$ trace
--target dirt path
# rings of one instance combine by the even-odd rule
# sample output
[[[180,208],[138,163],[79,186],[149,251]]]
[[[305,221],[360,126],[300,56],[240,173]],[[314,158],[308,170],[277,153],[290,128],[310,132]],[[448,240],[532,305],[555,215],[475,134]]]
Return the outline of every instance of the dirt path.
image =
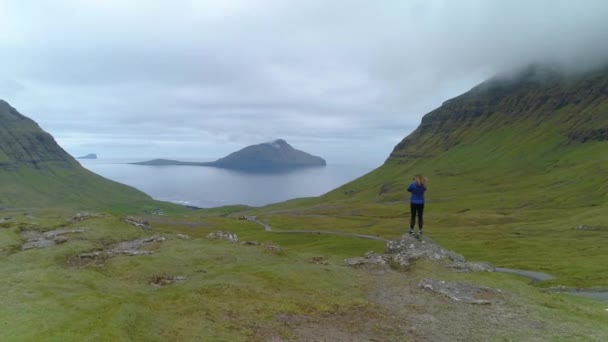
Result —
[[[531,315],[520,297],[513,293],[503,292],[499,293],[491,305],[477,305],[454,301],[445,296],[430,292],[418,286],[420,279],[416,273],[404,273],[385,268],[358,268],[359,279],[368,285],[368,305],[330,312],[319,317],[288,315],[281,316],[280,321],[290,327],[295,335],[293,341],[333,341],[340,342],[363,341],[418,341],[422,342],[483,341],[498,340],[502,337],[509,340],[543,341],[549,335],[559,334],[568,337],[568,331],[565,327],[547,322]]]
[[[541,281],[555,279],[555,277],[549,274],[540,272],[531,271],[514,269],[506,268],[496,268],[495,271],[498,272],[503,273],[507,273],[519,275],[530,279],[534,282],[539,282]]]
[[[288,233],[307,234],[305,233],[314,234],[324,234],[335,235],[356,237],[366,239],[376,240],[383,241],[388,241],[387,239],[377,236],[368,235],[360,234],[356,234],[343,232],[329,231],[307,230],[300,230],[278,231],[274,231],[271,226],[259,220],[254,216],[248,216],[244,218],[250,222],[252,222],[264,227],[265,231],[269,232],[282,233]]]

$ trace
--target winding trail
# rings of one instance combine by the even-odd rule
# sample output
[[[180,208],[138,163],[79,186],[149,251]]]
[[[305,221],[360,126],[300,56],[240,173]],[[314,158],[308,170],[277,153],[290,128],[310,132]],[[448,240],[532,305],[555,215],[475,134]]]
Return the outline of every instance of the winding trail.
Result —
[[[247,221],[252,222],[264,227],[265,231],[270,232],[286,234],[290,233],[307,234],[305,233],[314,234],[320,234],[335,235],[355,237],[366,239],[382,241],[388,241],[387,239],[377,236],[368,235],[360,234],[356,234],[343,232],[329,231],[307,230],[300,230],[278,231],[273,231],[271,226],[259,220],[254,216],[246,216],[244,217]]]
[[[555,277],[549,274],[545,273],[525,270],[512,269],[508,268],[495,268],[495,272],[515,274],[531,279],[534,282],[538,282],[548,280],[555,279]]]

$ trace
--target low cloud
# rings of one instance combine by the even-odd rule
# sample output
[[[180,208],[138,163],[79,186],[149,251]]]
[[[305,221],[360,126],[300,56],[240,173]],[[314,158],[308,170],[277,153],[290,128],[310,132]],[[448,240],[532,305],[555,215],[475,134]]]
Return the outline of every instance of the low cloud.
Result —
[[[422,115],[494,74],[514,70],[533,63],[552,65],[568,70],[586,70],[608,62],[608,45],[603,43],[608,29],[608,3],[599,0],[577,3],[570,1],[389,1],[375,4],[368,1],[317,1],[295,2],[273,1],[41,1],[33,3],[9,0],[0,4],[0,65],[0,96],[48,129],[70,153],[96,152],[108,156],[183,156],[188,157],[219,156],[246,145],[279,138],[332,160],[382,162],[394,145],[417,126]]]

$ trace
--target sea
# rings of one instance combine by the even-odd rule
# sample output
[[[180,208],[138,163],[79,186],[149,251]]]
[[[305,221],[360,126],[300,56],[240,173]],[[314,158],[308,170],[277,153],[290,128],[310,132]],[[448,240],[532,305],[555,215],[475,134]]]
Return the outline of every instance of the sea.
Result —
[[[262,206],[297,198],[319,196],[353,180],[373,170],[375,166],[365,165],[328,165],[324,167],[308,168],[279,173],[248,173],[212,167],[190,166],[153,166],[133,165],[128,163],[142,160],[112,159],[99,159],[93,160],[79,159],[81,165],[91,171],[106,178],[137,188],[155,199],[194,207],[205,208],[240,204],[252,206]]]

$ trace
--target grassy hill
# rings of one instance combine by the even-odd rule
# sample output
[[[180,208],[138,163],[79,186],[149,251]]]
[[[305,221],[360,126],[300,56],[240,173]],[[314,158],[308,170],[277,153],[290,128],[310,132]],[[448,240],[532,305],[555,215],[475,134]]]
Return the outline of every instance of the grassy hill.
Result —
[[[469,258],[490,261],[500,266],[544,271],[557,275],[558,279],[545,285],[598,286],[608,284],[608,273],[603,266],[608,262],[604,248],[608,238],[608,96],[608,69],[574,75],[567,75],[534,67],[513,76],[492,79],[451,100],[424,116],[419,127],[396,146],[386,162],[376,170],[319,198],[290,201],[259,210],[255,213],[282,229],[297,229],[303,226],[376,234],[391,237],[404,233],[408,226],[409,212],[407,186],[415,174],[421,173],[429,177],[429,189],[427,193],[426,232],[448,248],[459,251]],[[578,229],[579,225],[593,229]]]
[[[489,272],[459,273],[429,260],[419,260],[409,266],[346,267],[343,259],[362,256],[368,251],[384,252],[386,242],[352,236],[294,232],[298,230],[345,232],[396,238],[406,232],[409,209],[405,188],[416,172],[430,177],[425,232],[435,240],[473,260],[487,260],[499,266],[546,272],[558,277],[540,286],[605,287],[608,280],[606,244],[608,237],[606,106],[608,73],[604,71],[574,77],[540,73],[532,69],[514,78],[490,80],[425,116],[420,127],[397,146],[382,167],[319,198],[298,199],[261,208],[238,206],[170,213],[163,217],[148,214],[151,232],[127,223],[119,215],[103,213],[83,221],[70,220],[74,209],[6,209],[0,221],[0,289],[5,295],[0,311],[4,340],[210,341],[354,341],[361,340],[404,341],[573,340],[606,341],[608,333],[605,302],[538,289],[519,276]],[[95,207],[119,212],[156,203],[139,192],[86,172],[49,142],[29,157],[7,155],[0,177],[1,200],[17,205]],[[418,286],[427,278],[499,290],[480,294],[496,301],[489,305],[474,305],[456,301]],[[221,230],[237,233],[242,243],[212,240],[207,235]],[[150,241],[137,250],[122,254],[110,253],[142,239]],[[26,244],[46,235],[45,246],[29,249]],[[48,139],[29,122],[21,122],[40,137]],[[256,214],[258,223],[242,217]],[[22,145],[40,140],[31,136]],[[259,222],[273,227],[269,232]]]
[[[139,211],[144,208],[155,208],[160,205],[172,208],[177,206],[154,201],[147,195],[131,187],[108,180],[85,169],[56,143],[52,136],[40,128],[35,122],[21,114],[7,103],[0,100],[0,207],[9,208],[41,208],[66,207],[78,209],[122,211]]]

